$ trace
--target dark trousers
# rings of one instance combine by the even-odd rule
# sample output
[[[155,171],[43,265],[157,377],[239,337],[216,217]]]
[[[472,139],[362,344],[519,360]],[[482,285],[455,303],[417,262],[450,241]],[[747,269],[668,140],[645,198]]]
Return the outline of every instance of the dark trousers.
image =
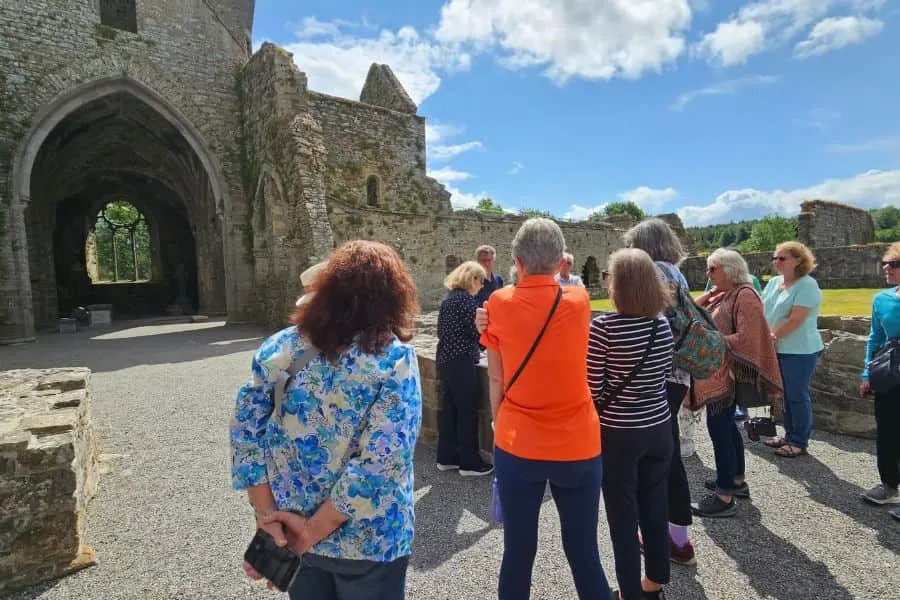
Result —
[[[639,525],[643,539],[646,577],[657,583],[664,584],[670,581],[668,518],[668,486],[671,460],[673,453],[673,440],[670,430],[671,425],[667,422],[645,429],[617,429],[609,427],[602,427],[602,443],[605,469],[603,488],[604,500],[615,558],[615,567],[621,595],[624,600],[639,600],[641,596],[641,553],[637,534]]]
[[[877,464],[881,482],[886,486],[896,489],[900,483],[900,390],[895,390],[886,395],[876,397],[874,401],[874,408],[876,424],[876,442]]]
[[[667,382],[667,396],[671,414],[671,426],[673,442],[673,449],[669,472],[668,485],[668,500],[669,522],[680,526],[687,526],[692,524],[691,496],[688,480],[680,452],[681,447],[678,420],[678,414],[685,396],[688,390],[686,386],[671,382]]]
[[[338,559],[306,554],[289,590],[289,599],[294,600],[404,600],[408,557],[402,557],[390,562]]]
[[[457,465],[464,469],[477,467],[482,464],[479,452],[477,398],[477,367],[470,356],[451,360],[438,366],[441,393],[438,426],[437,463]]]
[[[504,550],[499,579],[499,600],[526,600],[530,597],[532,570],[538,544],[538,519],[547,481],[559,514],[564,551],[571,570],[579,600],[607,600],[611,594],[599,555],[598,539],[599,501],[603,476],[603,464],[600,456],[583,461],[545,461],[522,459],[495,447],[494,459],[498,489],[504,521]]]
[[[719,405],[712,410],[707,405],[707,428],[713,445],[717,476],[716,481],[716,491],[725,494],[730,494],[733,488],[735,479],[743,479],[745,472],[745,461],[743,437],[734,418],[735,412],[735,404],[729,399],[722,401],[730,404],[730,409]]]

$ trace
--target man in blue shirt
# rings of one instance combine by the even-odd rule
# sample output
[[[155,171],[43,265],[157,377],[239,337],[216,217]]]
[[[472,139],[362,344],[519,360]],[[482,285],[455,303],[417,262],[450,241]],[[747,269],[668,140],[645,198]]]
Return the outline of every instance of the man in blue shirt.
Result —
[[[483,281],[483,286],[479,292],[475,295],[475,300],[479,308],[481,308],[490,295],[497,289],[501,289],[504,285],[503,278],[498,274],[493,272],[496,251],[492,246],[486,245],[481,245],[476,250],[476,260],[485,270],[489,277]]]

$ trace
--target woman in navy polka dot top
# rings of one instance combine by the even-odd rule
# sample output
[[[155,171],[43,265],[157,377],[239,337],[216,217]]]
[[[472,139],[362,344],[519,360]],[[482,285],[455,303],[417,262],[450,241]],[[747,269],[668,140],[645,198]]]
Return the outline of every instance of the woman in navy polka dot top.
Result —
[[[474,323],[477,304],[474,296],[481,288],[487,272],[476,262],[470,261],[461,264],[448,275],[443,284],[449,291],[442,301],[439,313],[437,331],[439,340],[437,348],[436,360],[441,390],[438,432],[437,468],[442,471],[458,469],[463,476],[485,475],[492,472],[492,467],[480,459],[478,437],[477,388],[477,365],[480,355],[478,343],[479,336]]]

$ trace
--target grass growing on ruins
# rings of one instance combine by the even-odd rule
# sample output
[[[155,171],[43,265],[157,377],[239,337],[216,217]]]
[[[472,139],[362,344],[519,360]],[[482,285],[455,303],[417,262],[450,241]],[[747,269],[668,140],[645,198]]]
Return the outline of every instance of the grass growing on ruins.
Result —
[[[823,303],[820,314],[827,315],[856,316],[870,316],[872,297],[882,289],[823,289]],[[610,300],[606,299],[592,300],[592,310],[613,310]],[[703,292],[696,291],[691,293],[696,297]]]

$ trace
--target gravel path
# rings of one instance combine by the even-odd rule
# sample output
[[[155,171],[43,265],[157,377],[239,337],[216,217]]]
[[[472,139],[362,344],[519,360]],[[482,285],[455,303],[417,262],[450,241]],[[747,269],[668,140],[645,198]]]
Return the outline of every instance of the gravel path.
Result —
[[[94,421],[110,472],[102,477],[99,493],[89,506],[86,542],[98,552],[100,565],[59,581],[12,595],[13,599],[246,599],[279,597],[243,577],[239,567],[241,554],[252,533],[249,508],[244,497],[230,490],[227,429],[235,391],[247,375],[249,355],[265,334],[259,328],[210,324],[128,325],[106,331],[42,337],[37,344],[0,348],[0,363],[6,368],[86,365],[93,369]],[[882,510],[862,504],[856,496],[875,481],[873,442],[817,433],[809,457],[781,461],[757,443],[748,445],[748,476],[754,500],[742,502],[738,518],[700,521],[693,529],[699,560],[697,568],[674,566],[668,598],[697,600],[814,599],[897,599],[900,579],[900,526]],[[410,600],[493,598],[502,549],[502,530],[489,526],[490,478],[474,481],[434,470],[432,448],[421,446],[417,464],[417,535],[408,587]],[[539,551],[534,571],[533,598],[546,600],[576,598],[561,546],[556,509],[547,501],[542,512]],[[698,435],[698,454],[686,463],[695,492],[712,473],[712,450],[705,435]],[[612,578],[612,553],[604,521],[599,532],[604,565]]]

